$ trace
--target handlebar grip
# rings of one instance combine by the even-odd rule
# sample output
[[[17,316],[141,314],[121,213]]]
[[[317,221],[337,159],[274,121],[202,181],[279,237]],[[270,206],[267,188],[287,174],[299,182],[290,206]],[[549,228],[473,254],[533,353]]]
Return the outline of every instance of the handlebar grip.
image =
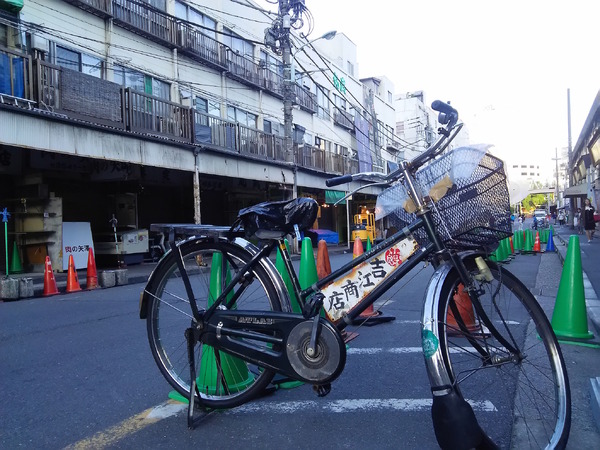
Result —
[[[443,102],[439,100],[434,100],[431,106],[435,111],[441,112],[447,114],[458,114],[458,112],[449,104],[445,102]]]
[[[325,182],[326,186],[330,187],[339,185],[345,183],[351,182],[353,178],[352,179],[352,175],[344,175],[342,176],[336,177],[329,179],[328,178]]]

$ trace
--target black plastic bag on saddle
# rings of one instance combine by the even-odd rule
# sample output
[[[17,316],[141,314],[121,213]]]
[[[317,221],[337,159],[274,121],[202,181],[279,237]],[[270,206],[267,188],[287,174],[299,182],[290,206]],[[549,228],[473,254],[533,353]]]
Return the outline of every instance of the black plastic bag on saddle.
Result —
[[[290,234],[294,233],[294,225],[298,225],[299,231],[305,230],[311,227],[316,218],[318,210],[318,204],[314,199],[303,197],[291,200],[274,202],[265,202],[240,210],[238,214],[238,219],[243,225],[246,236],[250,237],[255,236],[261,239],[275,238],[282,234]]]

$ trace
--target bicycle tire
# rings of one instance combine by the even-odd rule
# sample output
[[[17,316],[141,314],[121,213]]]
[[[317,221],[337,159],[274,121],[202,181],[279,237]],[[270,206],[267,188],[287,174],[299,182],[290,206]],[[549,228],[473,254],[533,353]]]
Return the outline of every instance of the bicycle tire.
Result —
[[[461,283],[456,269],[450,272],[444,284],[439,304],[439,325],[440,347],[450,379],[460,395],[472,405],[480,426],[492,441],[501,448],[565,448],[571,424],[571,400],[567,372],[559,345],[546,315],[534,297],[523,283],[508,271],[488,262],[494,281],[479,283],[483,291],[479,301],[491,321],[491,326],[520,351],[522,359],[509,360],[508,351],[493,334],[481,328],[482,321],[476,307],[469,309],[470,298],[466,305],[464,297],[456,296]],[[473,260],[468,260],[465,266],[474,274],[479,273]],[[481,345],[485,355],[479,353],[473,343]]]
[[[152,354],[163,376],[178,393],[189,399],[191,380],[186,339],[183,333],[191,326],[193,317],[190,303],[177,264],[177,252],[169,251],[163,258],[146,290],[148,298],[147,309],[147,332]],[[244,403],[261,393],[273,378],[275,371],[257,367],[202,343],[197,342],[194,350],[198,390],[200,394],[198,404],[208,408],[230,408]],[[220,289],[218,281],[211,283],[211,276],[223,278],[220,272],[222,257],[229,263],[224,279],[229,279],[251,258],[251,254],[242,247],[228,242],[207,240],[184,241],[179,248],[199,310],[206,309],[220,293],[213,290]],[[253,276],[251,284],[244,289],[233,307],[239,309],[282,311],[282,304],[273,282],[261,264],[256,264],[251,271]],[[241,288],[239,282],[234,291]]]

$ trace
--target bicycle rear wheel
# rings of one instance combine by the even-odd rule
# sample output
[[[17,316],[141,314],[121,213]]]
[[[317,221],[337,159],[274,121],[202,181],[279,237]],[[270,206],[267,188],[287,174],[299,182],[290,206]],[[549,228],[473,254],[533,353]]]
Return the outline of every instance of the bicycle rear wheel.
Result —
[[[440,347],[452,382],[464,399],[472,405],[480,426],[500,448],[565,448],[570,428],[571,407],[570,392],[565,364],[555,336],[544,312],[528,289],[513,275],[489,262],[494,281],[481,283],[480,304],[490,322],[484,323],[482,316],[472,304],[468,295],[459,293],[463,287],[456,271],[451,272],[445,282],[439,305],[439,325]],[[472,260],[466,262],[467,268],[474,273],[478,273]],[[512,346],[515,352],[508,350]]]
[[[152,353],[162,374],[176,391],[188,399],[191,383],[187,342],[184,332],[193,324],[193,314],[182,276],[177,264],[178,252],[169,251],[159,265],[146,290],[149,300],[147,304],[147,333]],[[196,372],[196,381],[200,395],[199,404],[212,408],[229,408],[242,404],[260,393],[273,378],[274,372],[253,365],[198,341],[194,348]],[[197,307],[201,310],[207,309],[221,293],[223,288],[251,258],[250,253],[237,245],[222,241],[216,242],[197,240],[183,243],[179,248]],[[256,311],[282,311],[282,305],[275,286],[268,273],[259,263],[251,269],[250,285],[243,287],[238,283],[228,298],[239,290],[243,289],[233,306],[236,310],[244,309]]]

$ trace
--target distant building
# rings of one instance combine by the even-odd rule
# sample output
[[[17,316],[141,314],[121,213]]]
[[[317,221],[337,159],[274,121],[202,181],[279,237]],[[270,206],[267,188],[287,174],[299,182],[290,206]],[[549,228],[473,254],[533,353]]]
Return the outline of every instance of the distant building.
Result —
[[[422,153],[432,144],[437,140],[438,136],[437,131],[440,126],[438,119],[438,112],[431,109],[430,105],[432,101],[426,99],[424,91],[417,91],[404,94],[399,94],[394,97],[394,105],[396,113],[396,124],[395,133],[400,141],[401,151],[399,155],[399,159],[403,159],[410,160]],[[452,143],[450,148],[454,148],[470,144],[468,131],[465,124],[460,133]]]

